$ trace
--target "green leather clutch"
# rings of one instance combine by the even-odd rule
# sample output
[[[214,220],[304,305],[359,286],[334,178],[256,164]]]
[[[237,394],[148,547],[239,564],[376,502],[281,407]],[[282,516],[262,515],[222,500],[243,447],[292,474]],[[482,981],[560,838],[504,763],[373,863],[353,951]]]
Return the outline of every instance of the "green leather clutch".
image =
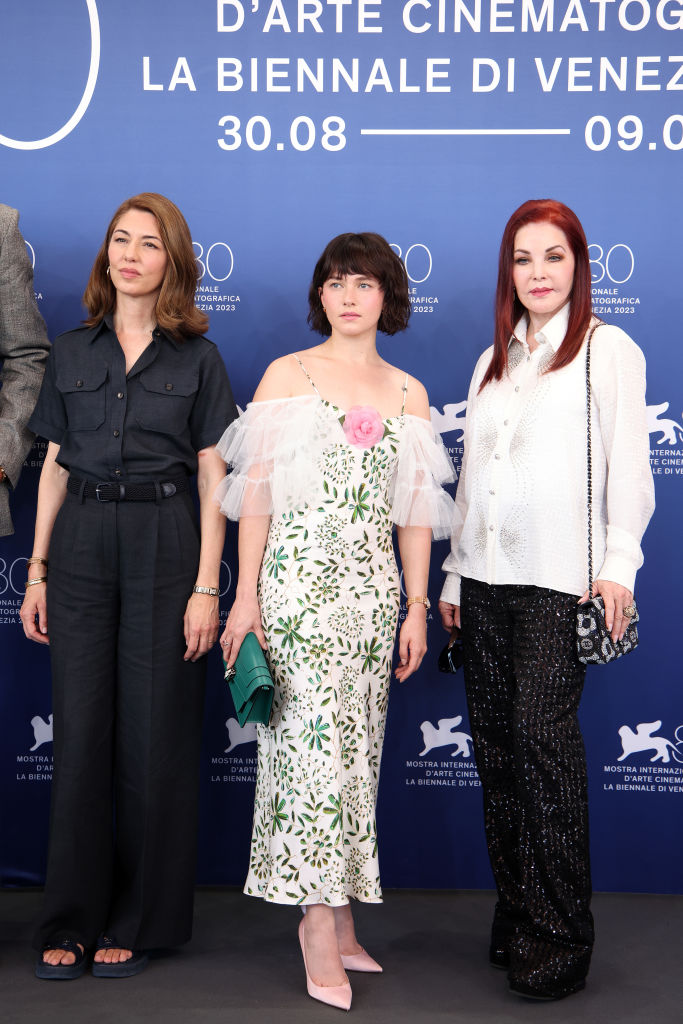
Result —
[[[228,669],[224,659],[225,675],[234,704],[238,723],[242,726],[249,722],[268,724],[272,707],[274,692],[274,686],[264,653],[254,633],[250,632],[244,638],[233,667]]]

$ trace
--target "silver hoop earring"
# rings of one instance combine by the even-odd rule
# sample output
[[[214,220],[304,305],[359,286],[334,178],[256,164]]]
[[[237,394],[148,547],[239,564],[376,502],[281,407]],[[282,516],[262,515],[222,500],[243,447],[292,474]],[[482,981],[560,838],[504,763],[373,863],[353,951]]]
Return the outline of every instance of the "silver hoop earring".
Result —
[[[106,272],[107,276],[110,276],[110,266],[108,265],[106,269]]]

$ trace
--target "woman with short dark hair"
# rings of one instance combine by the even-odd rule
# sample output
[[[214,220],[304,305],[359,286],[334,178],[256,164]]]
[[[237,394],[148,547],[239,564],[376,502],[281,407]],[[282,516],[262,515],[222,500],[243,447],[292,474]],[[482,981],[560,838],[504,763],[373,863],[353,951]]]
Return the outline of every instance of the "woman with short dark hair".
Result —
[[[194,887],[199,765],[206,655],[218,635],[218,580],[225,525],[211,498],[226,469],[214,446],[226,424],[237,415],[224,365],[215,345],[201,335],[209,321],[193,305],[198,273],[189,228],[177,207],[162,195],[147,192],[125,201],[113,215],[83,297],[89,316],[84,325],[55,339],[31,427],[49,442],[40,480],[34,545],[21,615],[26,636],[51,648],[55,759],[45,900],[36,937],[38,978],[66,979],[80,976],[93,949],[92,973],[99,977],[127,977],[145,968],[148,948],[179,945],[190,938]],[[188,479],[196,473],[201,521],[198,529]]]
[[[244,892],[277,903],[301,906],[306,913],[299,930],[310,996],[348,1010],[352,993],[344,969],[375,972],[382,969],[357,943],[349,900],[380,903],[375,804],[400,596],[399,577],[392,544],[392,525],[396,523],[408,608],[399,633],[397,679],[404,681],[418,668],[426,650],[427,585],[431,534],[447,536],[452,502],[439,483],[452,477],[451,461],[430,427],[428,396],[420,382],[386,362],[376,350],[377,330],[392,334],[406,326],[410,309],[407,278],[402,264],[383,237],[366,233],[340,235],[329,243],[315,269],[309,295],[311,326],[326,338],[322,343],[276,360],[268,368],[245,414],[228,429],[218,448],[234,470],[219,489],[224,513],[239,519],[239,580],[222,641],[227,663],[232,666],[246,632],[253,631],[268,652],[277,692],[270,727],[258,726],[258,769],[250,864]]]
[[[593,944],[585,755],[577,715],[586,670],[576,654],[577,602],[588,598],[586,346],[591,344],[593,555],[599,569],[593,590],[604,598],[606,624],[615,641],[624,635],[633,607],[634,579],[642,560],[640,542],[654,507],[645,401],[645,363],[641,351],[619,327],[603,324],[592,315],[589,253],[581,223],[573,212],[555,200],[530,200],[511,215],[500,248],[494,344],[478,359],[468,397],[462,469],[440,610],[444,627],[461,626],[467,696],[477,767],[482,780],[488,848],[498,892],[490,949],[491,965],[507,969],[511,991],[530,998],[557,1000],[584,987]]]

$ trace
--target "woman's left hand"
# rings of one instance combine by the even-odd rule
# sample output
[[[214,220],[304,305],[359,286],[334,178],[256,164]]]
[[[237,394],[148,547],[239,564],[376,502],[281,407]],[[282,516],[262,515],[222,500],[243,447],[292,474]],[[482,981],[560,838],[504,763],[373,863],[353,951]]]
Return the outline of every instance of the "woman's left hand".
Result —
[[[611,633],[612,642],[622,639],[628,626],[630,618],[623,614],[623,610],[633,603],[633,594],[623,586],[610,581],[597,579],[594,583],[594,596],[598,594],[602,596],[605,607],[605,621],[607,628]],[[583,603],[589,599],[589,594],[587,590],[578,602]]]
[[[184,660],[196,661],[207,653],[217,640],[219,628],[219,599],[210,595],[192,593],[187,604],[183,622],[185,641],[187,645]]]
[[[426,606],[416,603],[409,608],[399,634],[399,656],[400,662],[395,671],[395,676],[402,683],[416,671],[422,661],[427,650],[426,629]]]

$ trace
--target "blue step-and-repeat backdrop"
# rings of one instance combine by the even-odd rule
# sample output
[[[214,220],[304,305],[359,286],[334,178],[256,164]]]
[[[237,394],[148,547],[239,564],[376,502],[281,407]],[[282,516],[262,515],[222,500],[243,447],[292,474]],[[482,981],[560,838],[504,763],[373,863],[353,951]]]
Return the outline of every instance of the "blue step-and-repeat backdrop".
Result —
[[[196,301],[211,315],[210,335],[221,348],[239,404],[244,407],[271,358],[316,341],[306,328],[306,293],[314,263],[329,238],[342,231],[375,230],[386,236],[404,260],[411,283],[413,316],[407,333],[381,342],[382,354],[426,382],[434,421],[457,464],[461,455],[467,386],[477,355],[489,342],[499,237],[510,213],[527,197],[558,197],[579,213],[592,248],[595,312],[631,333],[647,356],[650,441],[658,502],[636,588],[642,619],[642,646],[621,664],[589,670],[582,712],[590,775],[595,888],[680,893],[683,828],[683,703],[680,660],[681,498],[683,491],[683,350],[681,324],[683,208],[683,3],[679,0],[323,0],[60,0],[23,0],[3,5],[0,77],[0,201],[16,207],[34,264],[36,296],[52,337],[83,318],[80,296],[109,218],[121,199],[143,190],[162,191],[178,203],[190,223],[202,276]],[[439,676],[434,662],[445,637],[432,614],[429,658],[417,677],[392,691],[378,810],[385,886],[489,887],[492,883],[483,836],[480,787],[471,747],[462,678]],[[0,869],[4,885],[37,884],[43,877],[52,761],[49,652],[25,640],[18,620],[44,443],[35,444],[13,502],[17,534],[0,542]],[[238,729],[214,651],[211,660],[202,763],[201,853],[197,879],[203,883],[240,883],[246,866],[256,754],[253,731]],[[236,587],[235,529],[230,526],[222,577],[224,616]],[[446,543],[434,546],[430,596],[437,598]]]

